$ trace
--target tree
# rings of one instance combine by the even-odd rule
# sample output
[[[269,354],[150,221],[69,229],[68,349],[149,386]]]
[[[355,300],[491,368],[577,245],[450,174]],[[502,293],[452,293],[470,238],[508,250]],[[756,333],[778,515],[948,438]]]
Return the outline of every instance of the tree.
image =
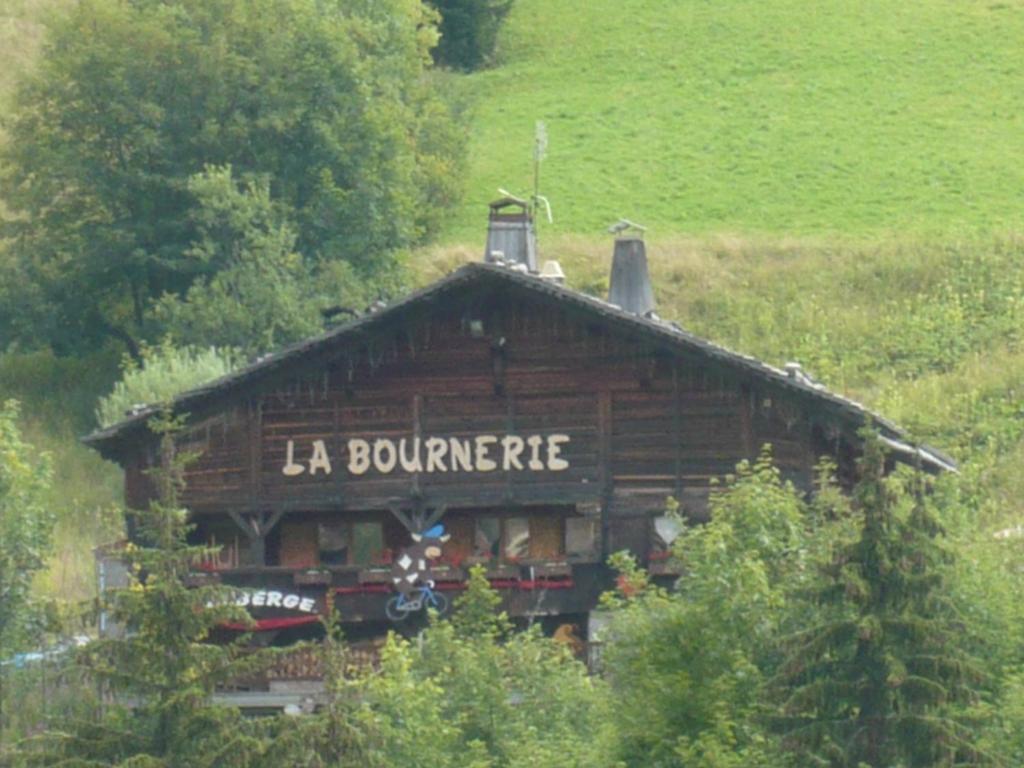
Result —
[[[374,297],[370,288],[347,261],[321,261],[311,266],[296,250],[296,237],[270,198],[269,185],[262,181],[238,185],[230,168],[209,168],[189,180],[189,189],[197,199],[196,220],[197,240],[186,253],[210,275],[198,278],[183,296],[167,292],[155,306],[155,320],[178,345],[208,345],[236,349],[251,357],[315,334],[323,328],[323,309],[344,300],[351,309],[368,305]],[[378,267],[375,289],[385,288],[389,276],[387,268]]]
[[[325,694],[316,713],[290,722],[274,722],[267,751],[259,765],[316,767],[337,766],[432,768],[562,768],[566,766],[610,766],[615,764],[614,728],[603,682],[588,675],[584,667],[555,643],[533,631],[511,634],[507,618],[496,609],[501,599],[489,584],[482,568],[475,569],[450,621],[433,617],[430,625],[414,643],[392,634],[383,649],[378,670],[356,670],[348,664],[346,648],[331,621],[321,652],[325,670]]]
[[[809,511],[794,489],[782,480],[766,450],[754,464],[740,463],[734,476],[710,497],[710,522],[687,529],[673,544],[673,553],[685,573],[673,592],[650,585],[632,562],[617,558],[625,594],[604,602],[614,611],[604,639],[603,666],[619,706],[624,758],[629,765],[719,768],[746,765],[772,766],[784,764],[771,737],[761,726],[764,684],[775,660],[769,651],[790,615],[790,596],[799,586],[808,546]]]
[[[439,688],[438,705],[442,721],[458,728],[459,751],[443,764],[507,767],[555,768],[559,766],[610,766],[616,764],[616,732],[612,718],[612,705],[603,681],[588,674],[585,667],[562,646],[540,635],[536,626],[522,632],[512,632],[507,617],[497,609],[501,598],[488,582],[482,567],[473,569],[466,591],[456,602],[452,619],[434,621],[421,637],[412,667],[418,678],[432,681]]]
[[[49,456],[37,453],[22,438],[17,424],[19,409],[16,401],[10,400],[0,406],[0,661],[4,660],[9,653],[28,642],[25,632],[33,576],[44,564],[55,518],[43,500],[51,478]],[[5,701],[0,687],[0,731],[3,727]]]
[[[491,63],[496,48],[498,29],[511,8],[513,0],[432,0],[433,5],[441,15],[440,29],[441,39],[434,53],[436,62],[452,68],[465,71],[477,70]]]
[[[457,197],[462,141],[429,67],[429,50],[437,40],[433,13],[414,0],[342,2],[310,0],[84,0],[53,21],[38,69],[19,87],[1,160],[3,201],[13,215],[5,225],[11,269],[26,285],[0,309],[0,320],[22,330],[26,344],[42,340],[65,352],[115,335],[130,345],[152,333],[152,303],[166,293],[183,295],[196,280],[212,278],[226,263],[197,257],[211,236],[203,213],[204,189],[194,178],[209,166],[230,167],[241,188],[269,195],[280,221],[273,228],[257,227],[255,238],[281,237],[273,247],[297,253],[309,268],[341,260],[365,281],[394,264],[396,252],[429,236]],[[32,295],[31,305],[19,301],[18,295]]]
[[[824,569],[824,582],[814,595],[823,613],[816,625],[792,636],[788,643],[789,655],[777,678],[786,696],[780,723],[787,744],[805,764],[837,766],[950,766],[985,762],[973,743],[976,736],[958,715],[957,707],[975,701],[979,665],[963,651],[965,631],[946,597],[943,572],[952,557],[941,541],[942,531],[925,497],[908,493],[893,479],[885,478],[885,455],[877,438],[868,434],[853,502],[860,521],[857,538],[838,548]]]
[[[198,559],[210,554],[210,548],[187,544],[187,512],[177,504],[187,456],[176,455],[172,435],[178,426],[163,416],[151,426],[161,435],[161,468],[152,475],[159,497],[145,510],[136,511],[136,539],[123,554],[133,576],[132,585],[113,594],[111,616],[128,630],[122,635],[94,641],[80,651],[78,663],[118,701],[127,701],[130,706],[113,705],[89,720],[60,723],[60,729],[49,733],[25,755],[31,764],[71,766],[109,765],[154,768],[177,768],[187,766],[249,766],[265,746],[258,732],[244,726],[236,709],[211,705],[211,696],[217,685],[253,672],[266,662],[266,655],[245,653],[241,640],[223,645],[211,641],[210,634],[221,622],[249,620],[243,610],[234,606],[230,589],[218,585],[190,586],[187,579]]]

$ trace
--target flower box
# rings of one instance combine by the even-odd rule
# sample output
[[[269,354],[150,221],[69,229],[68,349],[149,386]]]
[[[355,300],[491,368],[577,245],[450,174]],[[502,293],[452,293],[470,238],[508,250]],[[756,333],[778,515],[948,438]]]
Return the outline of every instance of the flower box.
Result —
[[[305,570],[303,571],[296,571],[293,576],[293,580],[296,585],[327,585],[331,583],[331,572],[324,570]]]
[[[457,582],[464,581],[466,577],[465,573],[461,568],[450,565],[434,565],[431,569],[436,581]]]
[[[572,567],[568,562],[562,561],[543,561],[545,562],[525,563],[529,573],[534,579],[567,577],[572,575]]]
[[[358,580],[359,584],[391,584],[390,568],[369,568],[358,571]]]
[[[518,565],[500,564],[495,563],[488,566],[486,574],[487,578],[493,580],[520,579],[520,568]]]

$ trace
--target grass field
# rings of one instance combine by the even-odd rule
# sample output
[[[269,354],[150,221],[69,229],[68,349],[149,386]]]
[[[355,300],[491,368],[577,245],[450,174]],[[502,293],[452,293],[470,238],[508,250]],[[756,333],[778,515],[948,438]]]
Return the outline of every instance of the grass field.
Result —
[[[1020,198],[1024,180],[1024,70],[1024,3],[1018,1],[908,0],[899,4],[880,0],[591,0],[587,3],[517,0],[501,39],[502,67],[468,77],[466,85],[475,99],[467,200],[445,233],[448,242],[478,241],[486,203],[500,186],[522,194],[530,192],[533,125],[545,120],[550,140],[540,186],[555,206],[554,232],[596,233],[623,214],[658,233],[812,235],[841,233],[859,238],[909,234],[935,236],[1017,228],[1024,220]]]

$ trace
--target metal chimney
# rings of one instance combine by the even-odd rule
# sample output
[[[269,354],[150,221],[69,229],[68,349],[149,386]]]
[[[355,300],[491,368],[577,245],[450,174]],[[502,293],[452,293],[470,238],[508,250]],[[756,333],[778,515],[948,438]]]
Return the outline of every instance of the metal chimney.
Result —
[[[640,235],[618,236],[615,241],[609,293],[609,302],[637,315],[644,315],[656,309],[649,273],[644,241]]]
[[[503,261],[513,264],[521,264],[532,273],[537,273],[537,255],[536,239],[532,220],[526,200],[508,196],[488,204],[490,209],[487,242],[484,255],[485,261]]]

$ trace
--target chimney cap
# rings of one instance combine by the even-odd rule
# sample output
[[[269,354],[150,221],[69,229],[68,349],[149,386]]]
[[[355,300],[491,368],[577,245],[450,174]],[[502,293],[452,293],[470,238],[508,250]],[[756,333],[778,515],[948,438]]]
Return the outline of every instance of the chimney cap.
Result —
[[[643,233],[647,230],[644,226],[622,217],[618,221],[609,226],[608,232],[617,236],[638,238],[642,239]],[[621,234],[630,230],[634,230],[635,234],[629,235]]]
[[[515,206],[521,208],[525,213],[529,205],[528,201],[510,194],[505,194],[504,196],[493,201],[488,204],[492,214],[506,208]]]
[[[539,274],[541,278],[547,279],[557,284],[564,284],[565,280],[565,274],[557,260],[548,260],[544,262]]]
[[[644,316],[655,309],[655,302],[649,274],[645,246],[642,239],[621,237],[616,239],[613,255],[608,301],[633,314]]]

